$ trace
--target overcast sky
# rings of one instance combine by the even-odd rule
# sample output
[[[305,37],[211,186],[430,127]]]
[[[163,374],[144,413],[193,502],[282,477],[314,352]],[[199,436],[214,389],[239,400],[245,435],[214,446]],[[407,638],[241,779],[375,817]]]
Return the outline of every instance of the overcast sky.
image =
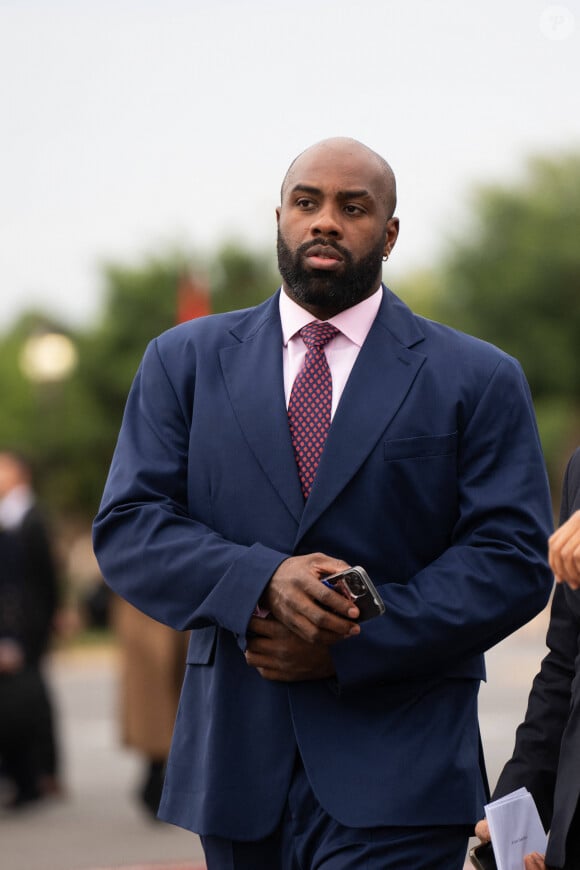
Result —
[[[330,135],[353,135],[389,159],[398,177],[401,235],[385,276],[396,290],[396,275],[428,262],[443,250],[451,234],[460,232],[472,185],[496,181],[512,183],[522,176],[527,155],[580,149],[580,0],[559,4],[533,0],[248,0],[0,0],[0,329],[8,328],[20,311],[35,304],[75,324],[89,323],[102,306],[99,264],[109,259],[132,263],[175,242],[202,250],[214,250],[224,238],[235,237],[258,248],[273,247],[280,181],[291,159],[306,146]]]

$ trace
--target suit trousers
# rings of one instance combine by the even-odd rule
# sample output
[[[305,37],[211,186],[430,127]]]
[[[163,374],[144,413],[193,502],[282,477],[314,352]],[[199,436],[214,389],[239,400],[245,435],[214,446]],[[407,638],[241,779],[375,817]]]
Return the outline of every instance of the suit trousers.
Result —
[[[15,673],[0,674],[0,759],[4,770],[12,781],[16,789],[16,797],[23,800],[31,799],[38,796],[39,777],[49,772],[43,763],[48,760],[47,756],[53,757],[52,747],[46,747],[46,730],[50,723],[50,703],[42,674],[38,668],[30,666]]]
[[[472,828],[466,825],[425,827],[393,826],[365,828],[347,828],[326,813],[320,805],[310,787],[301,761],[298,756],[282,821],[272,835],[260,841],[245,842],[210,836],[201,836],[208,870],[256,870],[259,866],[272,870],[410,870],[462,870]]]

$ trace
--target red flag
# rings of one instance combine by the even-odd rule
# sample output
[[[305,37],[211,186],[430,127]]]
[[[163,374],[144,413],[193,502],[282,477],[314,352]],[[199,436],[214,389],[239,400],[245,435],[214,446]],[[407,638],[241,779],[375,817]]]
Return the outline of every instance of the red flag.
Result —
[[[176,322],[181,323],[211,313],[209,288],[205,282],[188,274],[184,274],[179,281],[177,291],[177,301]]]

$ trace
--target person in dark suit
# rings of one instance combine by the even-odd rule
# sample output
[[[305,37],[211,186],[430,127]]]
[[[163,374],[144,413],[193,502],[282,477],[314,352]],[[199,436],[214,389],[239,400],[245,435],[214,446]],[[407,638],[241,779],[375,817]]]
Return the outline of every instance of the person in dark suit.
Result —
[[[0,731],[0,756],[3,768],[16,789],[9,805],[17,807],[44,796],[60,791],[57,744],[53,706],[42,668],[42,663],[50,642],[59,594],[58,570],[49,538],[47,525],[37,504],[33,489],[30,465],[24,457],[11,450],[0,451],[0,704],[2,711]]]
[[[94,530],[94,549],[107,583],[139,609],[177,629],[192,629],[185,676],[159,817],[201,834],[208,868],[320,868],[462,868],[469,835],[487,797],[477,721],[477,693],[484,674],[483,652],[534,616],[547,603],[552,581],[545,550],[552,520],[548,486],[529,390],[519,364],[497,348],[417,316],[381,282],[382,265],[398,239],[394,173],[383,158],[356,140],[336,137],[309,147],[292,163],[283,182],[277,217],[281,290],[256,308],[199,318],[171,329],[149,344],[133,384]],[[320,581],[351,565],[362,565],[375,583],[386,608],[384,614],[358,625],[358,607]]]
[[[578,656],[580,645],[580,472],[580,447],[570,458],[564,478],[559,528],[549,539],[549,560],[557,582],[553,599],[546,641],[549,650],[533,683],[524,721],[518,728],[513,754],[500,775],[493,797],[499,798],[524,785],[531,792],[549,838],[545,859],[535,852],[526,858],[526,870],[549,867],[576,870],[580,867],[580,810],[578,804],[580,793],[580,692],[578,680]],[[480,822],[475,829],[481,840],[490,840],[487,822]]]

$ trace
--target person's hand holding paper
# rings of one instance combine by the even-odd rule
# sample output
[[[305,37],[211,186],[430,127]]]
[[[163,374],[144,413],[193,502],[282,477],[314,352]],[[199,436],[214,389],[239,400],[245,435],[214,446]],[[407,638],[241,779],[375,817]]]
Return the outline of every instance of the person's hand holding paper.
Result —
[[[485,806],[485,810],[498,870],[537,870],[542,867],[543,859],[539,856],[546,851],[547,839],[532,796],[524,787]]]
[[[524,862],[524,870],[546,870],[546,865],[543,857],[539,852],[535,852],[525,857]]]

